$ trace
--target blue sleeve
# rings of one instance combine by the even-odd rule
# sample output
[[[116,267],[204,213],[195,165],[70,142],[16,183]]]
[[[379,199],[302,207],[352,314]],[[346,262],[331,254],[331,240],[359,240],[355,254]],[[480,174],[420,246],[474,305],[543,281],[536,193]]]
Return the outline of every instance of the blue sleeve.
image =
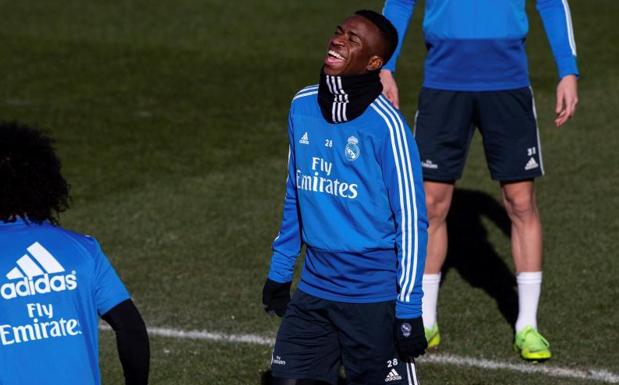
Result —
[[[540,15],[558,68],[559,78],[562,78],[568,75],[579,75],[576,58],[576,48],[571,17],[569,6],[566,0],[537,0],[536,7]]]
[[[93,288],[96,307],[99,315],[103,315],[120,303],[130,298],[130,295],[98,243],[96,243],[94,273]]]
[[[390,20],[397,30],[398,34],[398,45],[393,55],[388,62],[383,68],[394,72],[396,68],[396,63],[407,32],[408,27],[413,14],[414,8],[416,4],[416,0],[386,0],[383,10],[383,15]]]
[[[381,165],[383,177],[396,226],[396,246],[398,258],[397,276],[399,292],[396,304],[396,317],[403,319],[420,317],[422,313],[421,308],[423,293],[421,284],[425,264],[428,224],[425,203],[422,174],[418,151],[410,129],[401,115],[390,105],[384,111],[390,117],[389,133],[382,146]],[[387,101],[382,101],[385,106]]]
[[[279,233],[273,242],[272,247],[273,251],[268,278],[274,281],[282,283],[292,281],[295,263],[301,248],[301,230],[297,200],[296,180],[295,169],[294,139],[291,112],[289,119],[289,127],[288,131],[289,139],[288,172],[286,184],[286,190],[282,220]]]

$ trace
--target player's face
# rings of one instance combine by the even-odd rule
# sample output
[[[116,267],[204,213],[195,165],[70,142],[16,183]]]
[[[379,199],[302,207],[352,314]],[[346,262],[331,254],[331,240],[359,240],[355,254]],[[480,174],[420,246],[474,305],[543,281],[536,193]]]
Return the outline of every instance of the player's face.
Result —
[[[324,70],[327,75],[337,76],[360,75],[370,71],[379,69],[383,63],[383,59],[378,55],[382,42],[379,29],[373,23],[361,16],[355,15],[345,20],[341,25],[337,26],[335,33],[329,41],[327,54],[324,61]]]

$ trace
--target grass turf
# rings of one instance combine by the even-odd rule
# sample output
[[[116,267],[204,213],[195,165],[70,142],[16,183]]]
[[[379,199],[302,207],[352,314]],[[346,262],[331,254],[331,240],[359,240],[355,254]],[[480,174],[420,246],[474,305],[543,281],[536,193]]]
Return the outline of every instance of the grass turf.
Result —
[[[261,313],[260,294],[280,216],[285,176],[286,116],[290,98],[301,87],[316,82],[325,42],[336,24],[357,8],[381,8],[382,2],[177,1],[73,2],[0,2],[4,20],[0,28],[0,116],[42,126],[56,136],[66,175],[73,186],[73,209],[63,216],[64,226],[97,236],[117,267],[149,325],[273,336],[278,324]],[[618,288],[616,277],[619,224],[619,157],[615,115],[619,100],[618,49],[610,42],[619,5],[613,0],[571,0],[581,70],[580,103],[576,118],[563,129],[552,128],[556,71],[539,19],[531,7],[531,31],[528,43],[531,77],[536,96],[547,175],[538,182],[538,197],[545,228],[545,265],[544,288],[539,314],[541,330],[551,341],[555,357],[547,366],[619,369],[619,343],[616,331]],[[440,318],[444,352],[519,363],[511,349],[511,328],[507,321],[513,290],[508,240],[495,215],[485,215],[461,218],[478,224],[471,240],[462,237],[451,259],[440,296]],[[153,337],[153,384],[255,384],[269,365],[269,348],[167,339]],[[419,369],[425,384],[577,383],[554,378],[429,364]],[[410,119],[414,114],[423,58],[419,6],[398,69],[402,109]],[[489,178],[478,136],[470,153],[459,196],[463,204],[472,202],[497,213],[498,188]],[[120,383],[121,374],[110,333],[103,333],[101,366],[106,383]],[[471,265],[489,270],[482,277]]]

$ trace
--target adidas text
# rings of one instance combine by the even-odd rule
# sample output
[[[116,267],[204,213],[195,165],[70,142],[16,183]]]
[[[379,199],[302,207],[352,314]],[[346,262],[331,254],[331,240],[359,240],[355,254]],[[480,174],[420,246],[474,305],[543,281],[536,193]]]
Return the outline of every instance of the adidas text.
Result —
[[[5,300],[8,300],[19,297],[25,297],[38,294],[44,294],[54,292],[59,292],[67,290],[75,290],[77,287],[77,279],[76,272],[74,270],[69,274],[56,274],[50,277],[50,275],[46,274],[40,276],[29,278],[25,277],[16,282],[10,282],[3,284],[0,288],[0,293]]]
[[[434,163],[430,160],[426,160],[421,163],[421,164],[423,168],[434,169],[438,169],[438,165]]]

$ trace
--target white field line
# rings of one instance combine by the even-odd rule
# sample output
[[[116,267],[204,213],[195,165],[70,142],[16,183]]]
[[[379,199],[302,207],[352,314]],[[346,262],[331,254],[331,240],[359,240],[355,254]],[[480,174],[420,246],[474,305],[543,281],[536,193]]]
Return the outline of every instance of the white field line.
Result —
[[[434,353],[419,357],[418,362],[425,363],[477,368],[488,370],[505,370],[528,374],[539,374],[554,377],[598,381],[608,383],[619,383],[619,374],[603,369],[575,369],[549,366],[526,364],[519,364],[440,353]],[[149,335],[154,336],[182,339],[202,340],[231,343],[246,343],[267,346],[273,346],[274,342],[273,338],[258,335],[246,334],[230,334],[200,330],[186,330],[156,327],[148,327]],[[106,325],[100,325],[101,330],[112,330]]]

